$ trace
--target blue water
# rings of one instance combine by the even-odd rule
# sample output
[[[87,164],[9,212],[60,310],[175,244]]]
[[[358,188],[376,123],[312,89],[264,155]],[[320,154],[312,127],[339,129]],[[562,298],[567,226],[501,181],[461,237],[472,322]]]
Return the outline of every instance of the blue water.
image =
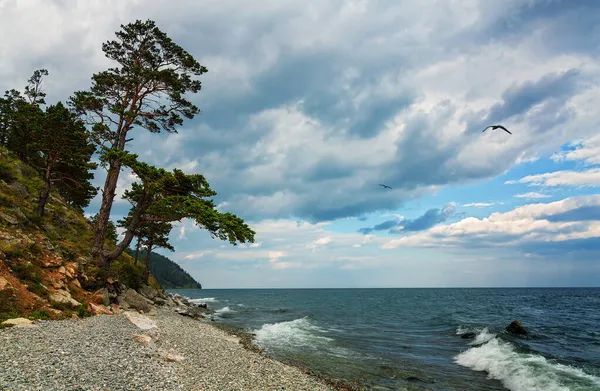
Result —
[[[257,334],[254,341],[274,358],[298,361],[322,373],[339,378],[356,379],[375,390],[446,390],[583,391],[600,390],[600,289],[325,289],[215,290],[204,289],[175,291],[217,310],[213,320]],[[518,318],[531,334],[526,338],[514,337],[503,332],[504,327]],[[466,332],[476,333],[474,338],[460,338]]]

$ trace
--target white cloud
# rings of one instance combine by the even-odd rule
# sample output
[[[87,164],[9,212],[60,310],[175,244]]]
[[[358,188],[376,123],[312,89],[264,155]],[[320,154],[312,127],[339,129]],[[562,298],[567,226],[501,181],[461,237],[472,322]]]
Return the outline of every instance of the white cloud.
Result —
[[[600,223],[583,221],[550,221],[545,216],[559,215],[583,207],[596,206],[600,207],[600,195],[573,197],[550,203],[543,203],[524,205],[505,213],[492,213],[489,217],[481,219],[469,217],[452,224],[435,226],[427,231],[390,240],[381,247],[385,249],[393,249],[399,247],[453,247],[474,245],[475,241],[492,246],[499,245],[515,245],[523,242],[535,240],[548,241],[562,241],[570,239],[595,237],[600,235]]]
[[[552,197],[550,195],[538,193],[536,192],[527,192],[529,193],[517,194],[513,197],[519,198],[530,199],[539,199]]]
[[[504,182],[507,184],[523,183],[532,186],[545,186],[549,187],[562,186],[600,186],[600,168],[595,168],[582,171],[578,171],[566,170],[534,175],[529,175],[518,180]]]
[[[556,162],[571,161],[582,161],[589,165],[595,165],[600,164],[600,134],[586,139],[577,141],[571,143],[570,146],[574,148],[573,150],[559,152],[552,155],[552,159]]]

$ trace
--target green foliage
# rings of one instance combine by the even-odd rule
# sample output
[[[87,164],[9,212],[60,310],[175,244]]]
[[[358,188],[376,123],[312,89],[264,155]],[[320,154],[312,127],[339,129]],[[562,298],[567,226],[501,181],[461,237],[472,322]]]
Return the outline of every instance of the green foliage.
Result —
[[[13,274],[23,283],[27,285],[29,290],[30,291],[40,296],[47,296],[47,291],[41,284],[42,276],[42,272],[39,266],[28,261],[24,262],[22,260],[14,261],[12,260],[7,262],[9,267],[13,270]]]
[[[142,266],[134,264],[134,262],[128,261],[122,261],[120,262],[115,262],[111,264],[111,270],[114,274],[117,279],[126,286],[136,290],[146,283],[144,276],[144,269]]]
[[[187,218],[194,219],[197,224],[208,231],[212,237],[227,240],[232,244],[253,242],[255,232],[240,218],[230,213],[220,213],[212,200],[208,198],[217,194],[210,187],[204,176],[199,174],[187,175],[179,169],[175,169],[171,172],[147,164],[137,160],[137,155],[122,151],[117,151],[106,149],[101,156],[101,162],[117,158],[125,165],[131,168],[141,181],[132,184],[132,188],[124,192],[124,198],[130,202],[133,207],[128,217],[122,224],[128,227],[123,241],[119,248],[112,253],[111,257],[118,256],[129,244],[145,221],[175,222]]]
[[[202,288],[201,284],[192,277],[176,263],[170,259],[158,253],[152,252],[152,256],[150,262],[150,269],[152,274],[156,279],[162,288],[167,289],[200,289]],[[146,256],[146,250],[141,250],[140,255],[142,258]],[[128,250],[128,253],[133,254],[134,250]]]
[[[201,88],[201,82],[193,78],[207,72],[189,53],[175,43],[150,20],[143,22],[139,20],[122,26],[120,31],[115,32],[117,39],[104,43],[101,47],[107,57],[120,65],[92,75],[92,85],[89,91],[79,91],[74,93],[69,102],[74,111],[91,125],[95,142],[100,146],[117,151],[125,151],[127,142],[131,140],[127,138],[128,132],[138,126],[154,133],[164,130],[168,132],[176,132],[176,128],[183,123],[183,118],[192,119],[200,110],[183,96],[187,93],[198,93]],[[106,267],[115,256],[105,257],[103,251],[106,230],[122,163],[116,155],[106,163],[108,171],[102,195],[102,202],[94,242],[93,254],[101,259]]]
[[[44,320],[51,319],[51,316],[49,312],[45,310],[41,310],[37,309],[33,311],[27,316],[28,319],[33,320]]]
[[[92,313],[87,310],[88,305],[86,301],[85,300],[81,302],[81,304],[76,307],[75,310],[79,317],[89,317],[93,315]]]
[[[40,154],[40,169],[44,177],[45,187],[39,198],[39,214],[43,215],[45,204],[48,198],[51,187],[55,186],[61,195],[73,206],[81,208],[86,207],[98,191],[89,183],[93,178],[93,171],[98,165],[90,162],[91,158],[95,151],[95,147],[92,143],[83,123],[60,102],[47,108],[43,120],[43,125],[40,132],[36,133],[35,143]]]
[[[91,90],[76,92],[70,102],[78,113],[85,115],[92,124],[99,144],[107,143],[117,150],[123,150],[125,145],[125,133],[137,125],[153,132],[158,132],[162,129],[169,132],[176,132],[176,126],[183,124],[183,117],[190,119],[200,111],[197,107],[183,97],[187,92],[198,93],[201,88],[201,82],[192,78],[207,72],[189,53],[175,43],[150,20],[144,22],[138,21],[121,26],[122,30],[115,33],[117,39],[103,44],[102,49],[107,57],[121,65],[93,75]]]
[[[105,240],[112,242],[110,243],[115,243],[118,239],[118,234],[116,229],[116,225],[111,221],[109,220],[105,234]],[[88,220],[93,227],[97,226],[99,214],[96,214],[89,218],[88,219]]]

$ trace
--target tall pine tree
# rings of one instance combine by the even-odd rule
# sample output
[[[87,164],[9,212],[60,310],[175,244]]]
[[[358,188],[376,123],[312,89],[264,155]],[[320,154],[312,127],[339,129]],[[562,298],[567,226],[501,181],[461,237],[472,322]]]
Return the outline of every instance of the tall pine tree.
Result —
[[[70,102],[77,112],[84,117],[93,127],[97,143],[104,148],[114,151],[126,151],[127,143],[132,140],[129,133],[138,126],[156,134],[161,131],[176,132],[177,126],[182,124],[184,118],[192,119],[200,110],[183,96],[187,93],[196,93],[200,91],[201,83],[193,78],[207,72],[189,53],[175,43],[150,20],[121,25],[121,31],[116,32],[117,39],[103,44],[102,48],[107,58],[117,62],[119,66],[93,75],[91,90],[76,92]],[[102,263],[105,231],[108,223],[122,164],[119,154],[112,154],[110,159],[106,161],[107,175],[102,194],[102,201],[93,246],[93,253]]]

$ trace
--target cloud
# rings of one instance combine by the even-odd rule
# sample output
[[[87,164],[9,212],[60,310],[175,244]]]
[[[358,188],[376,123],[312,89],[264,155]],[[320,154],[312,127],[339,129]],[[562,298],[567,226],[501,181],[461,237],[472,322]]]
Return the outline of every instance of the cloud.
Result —
[[[600,195],[592,195],[567,198],[556,202],[524,205],[505,213],[494,212],[488,217],[480,219],[469,217],[452,224],[435,226],[427,231],[390,240],[383,245],[382,249],[392,249],[400,247],[426,247],[468,248],[508,246],[515,248],[527,248],[528,253],[536,253],[535,244],[542,252],[548,242],[553,246],[560,242],[562,246],[568,247],[572,250],[576,250],[576,246],[569,247],[564,243],[571,242],[581,243],[588,241],[594,242],[600,238],[600,223],[598,223],[600,214]]]
[[[158,135],[136,130],[132,132],[134,152],[153,164],[204,174],[218,193],[217,204],[247,219],[296,217],[318,222],[394,209],[418,197],[434,194],[447,184],[466,184],[496,176],[520,163],[549,152],[574,137],[587,137],[600,115],[596,111],[598,59],[579,49],[595,41],[574,20],[590,21],[591,11],[578,3],[569,6],[529,4],[522,0],[506,5],[451,3],[399,4],[316,2],[307,8],[303,2],[288,2],[284,5],[260,2],[251,6],[239,0],[201,4],[187,0],[171,4],[150,0],[139,0],[106,10],[105,2],[96,0],[72,7],[61,1],[35,6],[17,1],[7,2],[0,17],[0,32],[17,38],[0,42],[0,82],[7,86],[20,86],[35,66],[47,64],[50,71],[47,88],[50,100],[65,99],[74,90],[88,88],[90,75],[111,65],[99,48],[122,23],[149,17],[210,70],[202,77],[203,91],[192,98],[204,113],[185,124],[176,135]],[[516,138],[497,133],[480,135],[480,125],[499,120],[515,131]],[[395,191],[382,192],[377,183],[386,181]],[[24,20],[43,14],[35,27]],[[573,26],[568,33],[556,26]]]
[[[413,231],[420,231],[428,229],[447,220],[455,215],[456,203],[452,202],[444,206],[441,210],[438,208],[429,209],[422,215],[414,219],[407,219],[402,217],[398,217],[394,220],[389,220],[371,227],[367,227],[359,229],[358,232],[365,234],[369,234],[375,231],[387,230],[394,233]]]
[[[504,182],[507,184],[523,183],[532,186],[544,186],[548,187],[565,186],[600,186],[600,169],[595,168],[593,169],[578,171],[566,170],[534,175],[529,175],[518,180]]]
[[[517,194],[513,197],[519,198],[530,199],[540,199],[552,197],[550,195],[538,193],[539,192],[527,192],[529,193]]]
[[[585,139],[570,143],[571,150],[559,152],[552,155],[552,159],[556,162],[571,161],[582,161],[589,165],[595,165],[600,164],[600,136],[599,135]]]

